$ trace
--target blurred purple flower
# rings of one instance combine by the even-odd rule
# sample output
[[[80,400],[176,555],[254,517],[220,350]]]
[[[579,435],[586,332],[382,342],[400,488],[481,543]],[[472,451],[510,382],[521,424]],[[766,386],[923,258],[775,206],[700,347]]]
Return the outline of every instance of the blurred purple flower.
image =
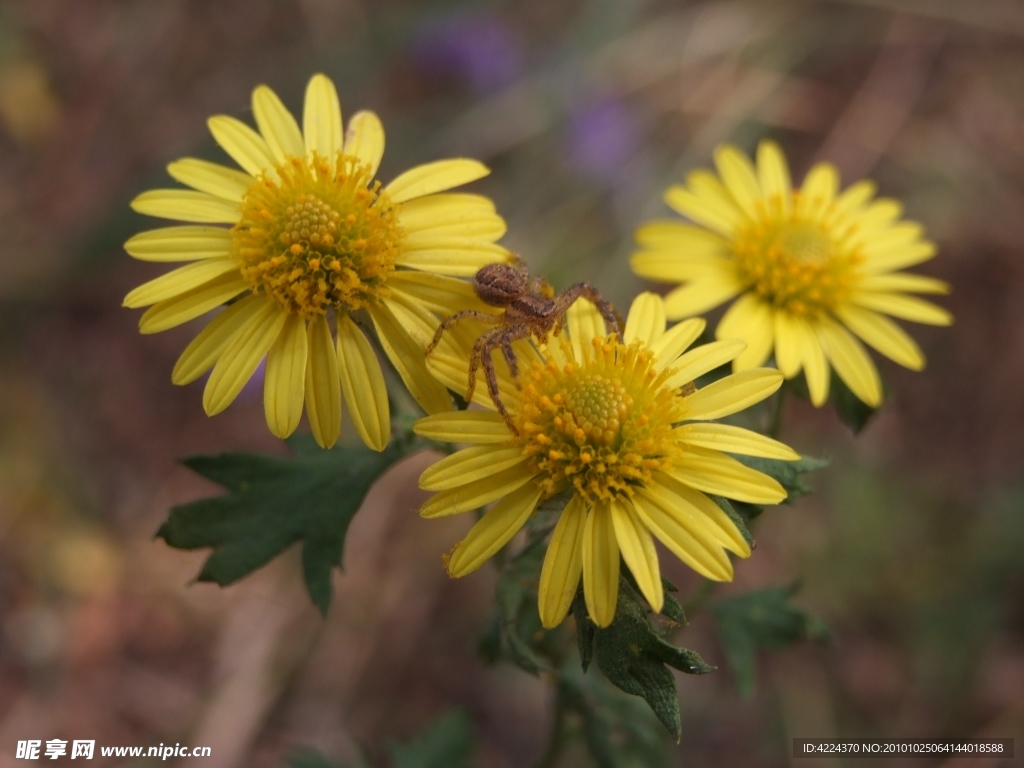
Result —
[[[620,178],[627,163],[636,150],[638,142],[638,131],[636,123],[623,102],[614,98],[607,98],[602,100],[585,104],[571,112],[568,121],[568,156],[570,164],[578,170],[600,181],[613,182]]]
[[[430,73],[442,76],[454,76],[465,80],[477,94],[489,93],[507,85],[518,77],[522,70],[522,53],[517,40],[507,25],[497,18],[482,15],[447,20],[425,29],[414,44],[414,57],[418,65]]]

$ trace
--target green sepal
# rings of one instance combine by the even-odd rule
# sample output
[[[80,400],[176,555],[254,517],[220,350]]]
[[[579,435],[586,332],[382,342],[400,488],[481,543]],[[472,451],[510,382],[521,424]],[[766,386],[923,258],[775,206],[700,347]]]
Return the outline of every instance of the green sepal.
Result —
[[[227,586],[254,572],[296,542],[302,542],[302,561],[305,581],[311,600],[325,614],[332,596],[331,569],[342,568],[342,552],[348,526],[377,478],[410,450],[407,444],[396,439],[380,454],[362,446],[321,450],[308,435],[290,439],[295,456],[288,458],[246,453],[228,453],[182,459],[183,465],[229,490],[227,494],[175,506],[156,535],[175,548],[189,550],[211,547],[215,550],[206,560],[196,580]]]
[[[711,499],[719,506],[736,526],[744,540],[752,547],[754,543],[754,539],[748,527],[749,523],[764,510],[762,506],[730,500],[720,496],[708,494]]]
[[[577,642],[582,671],[586,672],[593,658],[594,644],[597,631],[596,625],[589,619],[586,607],[582,586],[577,592],[571,607],[577,630]]]
[[[414,740],[406,744],[391,743],[388,749],[394,768],[468,768],[469,760],[475,746],[470,720],[464,711],[456,709],[443,715]]]
[[[828,630],[820,620],[791,604],[790,599],[799,587],[795,585],[784,587],[774,587],[755,591],[712,603],[710,609],[717,622],[726,658],[733,674],[739,694],[744,697],[752,696],[755,688],[756,672],[756,653],[758,648],[779,649],[805,639],[822,640],[828,637]]]
[[[680,713],[674,678],[668,667],[690,674],[703,674],[713,671],[714,667],[704,662],[696,652],[674,646],[666,641],[650,623],[645,609],[627,581],[621,578],[615,619],[608,628],[594,630],[595,655],[599,668],[612,684],[626,692],[643,698],[677,743],[681,735]]]
[[[749,467],[770,476],[778,482],[787,493],[787,501],[810,493],[814,490],[805,483],[802,475],[808,472],[814,471],[830,466],[830,459],[802,456],[798,461],[789,461],[747,456],[736,456],[737,460]]]
[[[834,370],[830,370],[829,401],[841,421],[851,429],[854,434],[859,434],[880,409],[866,404],[856,396]],[[810,397],[804,373],[802,371],[799,376],[786,382],[786,386],[798,396],[810,403]],[[879,371],[879,376],[883,397],[883,403],[888,399],[889,389]]]

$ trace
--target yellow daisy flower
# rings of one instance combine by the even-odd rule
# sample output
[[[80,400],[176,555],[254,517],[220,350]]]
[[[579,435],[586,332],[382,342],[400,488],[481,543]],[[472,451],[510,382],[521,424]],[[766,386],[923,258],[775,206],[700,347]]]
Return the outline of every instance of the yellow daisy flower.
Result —
[[[266,357],[264,400],[268,428],[282,439],[297,429],[304,405],[315,437],[321,446],[331,447],[340,435],[343,397],[360,438],[371,448],[382,451],[391,436],[388,398],[381,367],[367,337],[353,319],[354,312],[367,316],[383,349],[415,399],[429,413],[451,409],[450,396],[425,368],[422,335],[442,317],[474,303],[470,284],[456,278],[473,275],[484,264],[510,259],[507,250],[495,244],[506,228],[489,199],[471,194],[437,194],[488,175],[488,168],[470,159],[443,160],[415,167],[382,187],[375,177],[384,149],[384,131],[376,114],[365,111],[354,114],[343,136],[341,110],[334,84],[325,75],[315,75],[306,89],[302,129],[270,88],[261,85],[253,92],[252,107],[259,133],[233,117],[215,115],[208,123],[215,140],[243,171],[188,157],[168,165],[170,176],[193,189],[162,189],[142,193],[131,204],[140,213],[192,224],[142,232],[124,245],[130,255],[147,262],[192,262],[132,290],[123,302],[126,307],[149,307],[139,322],[142,334],[170,329],[229,303],[185,349],[171,375],[175,384],[187,384],[213,368],[204,391],[203,406],[211,417],[227,408]]]
[[[689,174],[686,186],[672,186],[665,192],[665,203],[697,225],[657,220],[638,229],[637,240],[644,249],[631,257],[634,272],[652,280],[683,283],[665,297],[668,316],[675,319],[701,313],[738,296],[716,327],[716,337],[745,339],[748,348],[733,363],[737,371],[763,364],[774,350],[776,363],[787,379],[804,370],[812,402],[820,407],[828,397],[830,365],[856,396],[873,407],[881,404],[882,390],[878,371],[857,336],[883,355],[912,370],[922,370],[926,361],[915,341],[885,315],[933,325],[949,325],[953,319],[947,311],[908,293],[946,294],[948,285],[933,278],[897,271],[924,262],[935,254],[935,245],[924,239],[922,226],[900,219],[902,205],[893,199],[874,199],[875,185],[863,180],[839,193],[839,174],[833,165],[821,162],[809,171],[800,190],[792,190],[786,159],[773,141],[760,142],[755,165],[734,146],[721,146],[714,155],[719,175],[701,169]]]
[[[568,313],[567,328],[539,350],[526,343],[516,347],[520,371],[518,388],[503,361],[499,361],[500,386],[518,435],[492,410],[471,410],[432,415],[416,422],[416,433],[437,440],[472,444],[429,467],[420,477],[420,487],[437,493],[424,504],[420,515],[431,518],[469,511],[497,501],[455,548],[446,563],[453,578],[473,572],[511,539],[543,500],[565,492],[572,494],[555,527],[543,565],[539,591],[539,613],[545,627],[555,627],[565,618],[582,576],[587,609],[598,626],[609,626],[615,615],[621,555],[653,610],[661,611],[664,597],[654,537],[700,574],[717,581],[730,580],[734,571],[725,550],[747,558],[752,551],[735,524],[706,493],[763,505],[779,503],[787,494],[775,480],[742,464],[727,453],[791,460],[800,458],[787,446],[751,431],[710,421],[742,410],[777,391],[783,376],[774,369],[745,370],[697,390],[692,381],[733,359],[746,347],[740,340],[718,341],[686,351],[701,333],[706,322],[693,318],[666,330],[665,306],[660,296],[646,292],[634,300],[624,328],[624,343],[605,333],[603,321],[589,302],[578,301]],[[453,390],[465,391],[467,347],[473,337],[458,338],[432,355],[432,371]],[[485,393],[478,401],[490,406]]]

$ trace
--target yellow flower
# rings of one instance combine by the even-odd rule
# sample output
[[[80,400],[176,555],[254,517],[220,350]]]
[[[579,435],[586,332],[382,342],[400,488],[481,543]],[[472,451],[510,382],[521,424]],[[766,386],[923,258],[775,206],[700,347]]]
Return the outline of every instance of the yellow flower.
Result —
[[[718,176],[701,169],[690,174],[685,185],[668,188],[665,203],[700,226],[657,220],[638,229],[637,238],[644,250],[632,255],[632,267],[637,274],[650,279],[684,284],[666,295],[667,316],[674,319],[699,314],[739,295],[717,326],[716,338],[742,338],[749,346],[733,363],[736,371],[763,364],[774,350],[776,364],[787,379],[804,370],[812,401],[819,406],[828,398],[829,363],[856,396],[873,407],[881,403],[882,391],[877,369],[857,337],[891,360],[913,370],[922,370],[926,361],[915,341],[885,315],[935,325],[949,325],[953,319],[947,311],[909,294],[946,294],[949,286],[936,279],[897,271],[929,260],[936,252],[918,223],[900,220],[902,206],[893,199],[874,199],[875,185],[863,180],[838,194],[839,178],[834,166],[821,162],[809,171],[800,190],[792,190],[786,160],[775,143],[763,140],[758,148],[756,168],[745,155],[732,146],[722,146],[714,153]]]
[[[423,505],[421,515],[431,518],[469,511],[497,501],[453,551],[447,563],[451,576],[463,576],[479,567],[511,539],[543,500],[567,491],[572,497],[557,521],[543,565],[539,593],[539,613],[545,627],[557,626],[567,613],[582,576],[588,612],[599,626],[608,626],[614,618],[619,584],[620,553],[650,605],[660,612],[663,594],[654,537],[700,574],[715,580],[731,580],[734,571],[725,549],[747,558],[751,550],[735,524],[706,494],[761,504],[779,503],[787,494],[775,480],[742,464],[726,453],[794,460],[800,457],[786,445],[745,429],[707,422],[742,410],[776,392],[783,380],[775,369],[754,369],[727,376],[698,390],[692,382],[704,373],[732,361],[746,346],[741,340],[717,341],[685,352],[706,326],[702,319],[690,319],[667,330],[663,299],[648,292],[635,299],[625,324],[624,343],[605,335],[603,322],[590,303],[579,300],[568,313],[567,330],[539,350],[526,343],[516,347],[520,371],[518,388],[503,361],[499,361],[500,386],[518,435],[492,410],[472,410],[427,416],[414,426],[418,434],[437,440],[473,444],[430,466],[420,477],[420,487],[438,492]],[[452,390],[466,390],[466,346],[472,336],[439,347],[432,369]]]
[[[128,307],[150,307],[140,320],[141,333],[155,333],[180,325],[230,302],[185,349],[171,375],[175,384],[187,384],[213,369],[204,391],[203,406],[210,416],[225,410],[266,357],[264,399],[267,422],[274,435],[284,438],[297,429],[304,406],[319,445],[329,448],[340,435],[343,396],[357,433],[370,448],[382,451],[391,436],[388,399],[381,367],[366,335],[353,320],[353,313],[367,316],[383,349],[415,399],[429,413],[451,409],[450,396],[425,368],[423,346],[438,320],[474,302],[470,285],[461,279],[487,263],[509,260],[509,252],[494,243],[506,230],[489,199],[471,194],[436,194],[488,175],[486,166],[469,159],[443,160],[415,167],[382,187],[375,177],[384,149],[384,131],[374,112],[356,112],[343,137],[340,104],[332,81],[316,74],[306,89],[302,129],[270,88],[260,85],[253,93],[252,106],[259,133],[232,117],[216,116],[208,121],[213,137],[244,171],[188,157],[168,165],[170,176],[193,189],[162,189],[143,193],[131,203],[136,212],[194,224],[146,231],[128,240],[125,249],[144,262],[192,262],[134,289],[123,302]]]

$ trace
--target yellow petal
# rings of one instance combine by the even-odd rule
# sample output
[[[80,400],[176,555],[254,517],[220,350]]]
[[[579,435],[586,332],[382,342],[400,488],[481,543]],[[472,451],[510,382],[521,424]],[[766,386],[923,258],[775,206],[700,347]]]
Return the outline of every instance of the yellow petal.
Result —
[[[305,318],[295,315],[288,315],[280,334],[268,353],[264,385],[264,404],[267,423],[271,432],[280,439],[286,438],[296,430],[300,422],[303,408],[308,347]]]
[[[248,174],[228,168],[222,165],[193,158],[184,158],[168,165],[167,170],[174,179],[195,189],[235,203],[240,203],[244,195],[256,180]]]
[[[633,272],[640,276],[653,281],[674,283],[701,280],[719,273],[732,273],[735,269],[734,262],[721,256],[697,255],[683,251],[662,249],[662,250],[641,251],[630,255],[630,265]]]
[[[717,178],[706,171],[694,171],[687,177],[687,186],[672,186],[665,192],[664,199],[667,204],[682,215],[727,237],[731,238],[739,224],[745,217],[733,198]]]
[[[823,218],[830,223],[834,223],[843,221],[854,215],[859,215],[864,209],[868,201],[874,196],[876,189],[875,184],[869,180],[862,180],[855,183],[838,195],[833,204],[826,212]]]
[[[646,248],[657,251],[669,251],[678,253],[681,257],[688,258],[693,257],[726,256],[729,252],[728,242],[719,235],[705,229],[673,220],[656,220],[647,223],[636,230],[635,237],[638,243]]]
[[[881,198],[871,203],[865,210],[858,215],[857,220],[858,230],[861,235],[874,237],[876,232],[890,227],[901,215],[903,211],[903,205],[899,201],[888,198]]]
[[[574,495],[562,512],[553,533],[543,562],[538,593],[538,606],[542,625],[550,629],[559,625],[566,616],[577,592],[582,571],[582,560],[583,536],[587,514],[586,505],[578,495]]]
[[[702,535],[712,548],[714,543],[744,558],[751,556],[751,547],[731,518],[713,501],[706,495],[662,472],[656,472],[652,477],[648,496],[659,503],[672,515],[696,534]]]
[[[747,347],[733,362],[733,370],[737,372],[762,365],[772,350],[774,334],[772,311],[769,306],[754,295],[749,293],[743,295],[726,311],[716,329],[716,339],[740,339],[747,343]]]
[[[923,370],[925,363],[924,355],[911,337],[897,325],[880,314],[851,305],[836,308],[835,313],[842,322],[864,341],[882,354],[901,365],[915,371]]]
[[[420,509],[420,515],[425,518],[431,518],[454,515],[481,507],[511,493],[525,485],[536,476],[534,471],[528,464],[519,464],[487,477],[453,489],[439,492],[426,501]]]
[[[358,111],[350,120],[346,131],[344,151],[346,155],[352,156],[369,167],[371,177],[375,176],[383,156],[385,147],[385,133],[379,117],[373,111]]]
[[[411,200],[402,206],[399,216],[400,223],[406,234],[403,244],[420,248],[428,247],[453,238],[468,239],[483,242],[494,242],[505,234],[506,222],[496,214],[493,202],[483,196],[458,193],[428,195]]]
[[[156,333],[179,325],[202,315],[232,299],[250,288],[250,283],[235,272],[230,272],[224,275],[174,298],[159,302],[148,309],[139,320],[140,332],[144,334]]]
[[[713,342],[699,346],[686,353],[675,362],[675,371],[667,383],[670,388],[682,387],[703,375],[731,361],[745,349],[745,343],[738,340],[714,341]]]
[[[507,442],[512,439],[511,433],[501,417],[496,412],[471,410],[434,414],[417,420],[413,427],[415,433],[426,438],[443,442],[481,444],[491,444]]]
[[[659,295],[649,292],[644,292],[635,298],[630,308],[624,331],[624,342],[629,344],[638,339],[648,346],[665,334],[666,320],[664,304],[662,299]]]
[[[460,577],[468,574],[480,567],[509,541],[523,526],[536,507],[541,494],[540,486],[530,483],[511,493],[488,512],[473,527],[467,536],[454,550],[448,563],[448,569],[451,576]]]
[[[321,315],[309,322],[307,333],[308,349],[305,389],[305,402],[312,433],[317,443],[323,448],[331,448],[340,436],[342,412],[341,391],[339,376],[338,357],[326,317]]]
[[[713,308],[737,295],[742,289],[731,266],[728,270],[717,270],[691,283],[670,292],[664,299],[667,316],[671,319],[678,319],[703,312]]]
[[[208,126],[217,143],[246,171],[256,177],[272,167],[274,163],[269,147],[263,137],[247,125],[232,117],[220,115],[212,117],[208,120]]]
[[[642,594],[655,612],[661,612],[664,601],[664,596],[657,554],[650,531],[637,516],[632,503],[628,500],[613,500],[608,505],[617,543],[623,559],[633,575]]]
[[[263,305],[235,335],[216,363],[205,387],[203,401],[204,408],[209,416],[215,415],[228,407],[251,377],[277,338],[287,318],[287,313],[275,304],[266,300]]]
[[[740,411],[768,397],[778,390],[784,380],[781,373],[773,369],[757,368],[730,375],[712,383],[685,398],[687,410],[687,420],[706,420],[717,419]]]
[[[758,219],[757,205],[763,196],[753,165],[747,156],[732,145],[721,145],[714,151],[714,160],[723,182],[740,208],[752,219]]]
[[[479,445],[464,449],[442,459],[424,470],[419,479],[419,487],[425,490],[436,491],[447,490],[471,483],[526,461],[527,457],[520,446],[497,445]]]
[[[814,221],[818,221],[834,200],[839,184],[839,174],[835,167],[828,163],[819,163],[812,167],[805,177],[798,198],[793,203],[798,217]]]
[[[895,247],[874,256],[869,256],[862,269],[866,276],[870,276],[918,265],[933,258],[937,251],[935,244],[928,241],[918,241],[903,246]]]
[[[403,242],[402,250],[396,259],[396,265],[446,275],[461,277],[473,277],[479,269],[486,265],[494,263],[508,263],[512,260],[510,252],[501,246],[486,242],[480,242],[466,238],[450,238],[424,244],[420,242]]]
[[[821,406],[827,401],[830,384],[830,370],[824,352],[815,332],[807,322],[801,319],[798,323],[793,324],[793,329],[798,331],[797,335],[801,354],[801,360],[812,403],[817,407]]]
[[[311,78],[305,92],[303,119],[303,133],[306,151],[311,154],[315,152],[325,159],[333,159],[342,148],[342,117],[341,108],[336,89],[332,81],[324,75],[318,73]]]
[[[404,202],[416,198],[460,186],[484,177],[490,173],[489,169],[478,161],[467,159],[450,159],[417,166],[402,174],[387,185],[386,190],[394,202]]]
[[[597,338],[604,338],[608,333],[604,320],[593,303],[584,298],[580,298],[568,309],[566,321],[576,361],[586,360],[584,349],[592,350],[592,339]]]
[[[427,413],[435,413],[452,410],[452,402],[445,386],[435,379],[427,369],[423,347],[416,343],[405,329],[399,324],[394,315],[385,305],[369,307],[369,312],[382,348],[389,358],[412,396]]]
[[[213,367],[238,330],[247,324],[254,315],[266,301],[264,297],[250,295],[227,307],[213,318],[186,348],[180,356],[173,370],[171,378],[173,383],[179,385],[187,384],[199,378]]]
[[[777,310],[773,312],[774,328],[774,342],[776,363],[779,369],[787,379],[795,377],[800,372],[802,357],[802,348],[800,342],[800,331],[794,327],[801,319],[792,317],[786,310]]]
[[[200,287],[229,272],[239,277],[238,265],[232,259],[209,259],[195,262],[176,269],[137,287],[126,296],[122,306],[132,308],[144,307],[174,298]]]
[[[264,85],[260,85],[254,91],[252,97],[252,105],[255,121],[275,160],[280,163],[291,157],[305,157],[305,146],[301,132],[293,115],[287,110],[274,91]]]
[[[686,485],[701,491],[755,504],[777,504],[787,497],[786,492],[778,482],[769,476],[745,466],[733,458],[719,452],[690,446],[682,457],[675,460],[666,474]]]
[[[461,309],[494,310],[479,300],[469,282],[442,275],[416,271],[399,271],[392,273],[388,281],[389,286],[410,296],[429,311],[443,317],[450,315]]]
[[[608,504],[599,502],[588,514],[584,529],[582,552],[582,565],[585,601],[591,620],[600,627],[607,627],[612,623],[616,609],[619,584],[619,550]]]
[[[706,321],[702,318],[691,318],[675,325],[651,343],[650,348],[656,357],[656,368],[660,371],[672,364],[703,332],[706,326]]]
[[[790,209],[791,193],[791,184],[789,172],[785,157],[781,150],[775,142],[770,140],[762,140],[759,144],[757,152],[757,169],[759,182],[765,198],[770,202],[773,210],[778,210],[787,215]]]
[[[714,423],[690,423],[675,428],[675,434],[686,443],[713,450],[729,453],[792,461],[801,459],[799,454],[783,443],[747,429],[730,425]]]
[[[159,189],[145,192],[139,195],[131,202],[131,206],[136,212],[146,215],[175,220],[202,223],[236,223],[240,217],[238,204],[203,192],[176,189]]]
[[[348,315],[344,314],[339,317],[337,325],[337,350],[342,390],[349,414],[357,433],[366,445],[377,451],[383,451],[391,436],[390,414],[387,390],[379,361],[363,331],[357,327]]]
[[[899,292],[920,293],[944,295],[950,293],[950,286],[943,281],[928,276],[906,273],[867,275],[860,279],[858,286],[862,290],[870,292]]]
[[[712,537],[686,524],[680,510],[670,510],[657,501],[649,489],[641,489],[633,500],[634,508],[644,525],[674,554],[695,571],[707,578],[717,581],[730,581],[733,577],[732,565],[720,544]]]
[[[230,255],[231,234],[230,230],[216,227],[196,226],[177,226],[146,231],[135,235],[125,243],[124,248],[131,256],[142,261],[157,262],[195,261],[203,259],[226,258]]]
[[[944,326],[950,325],[953,320],[952,316],[948,311],[929,302],[912,296],[908,296],[896,293],[871,293],[864,291],[857,291],[851,299],[853,303],[865,308],[904,319],[925,324]]]
[[[840,377],[857,397],[870,406],[876,407],[881,403],[882,395],[881,384],[877,370],[864,348],[845,328],[826,318],[820,318],[814,327],[825,355]]]

